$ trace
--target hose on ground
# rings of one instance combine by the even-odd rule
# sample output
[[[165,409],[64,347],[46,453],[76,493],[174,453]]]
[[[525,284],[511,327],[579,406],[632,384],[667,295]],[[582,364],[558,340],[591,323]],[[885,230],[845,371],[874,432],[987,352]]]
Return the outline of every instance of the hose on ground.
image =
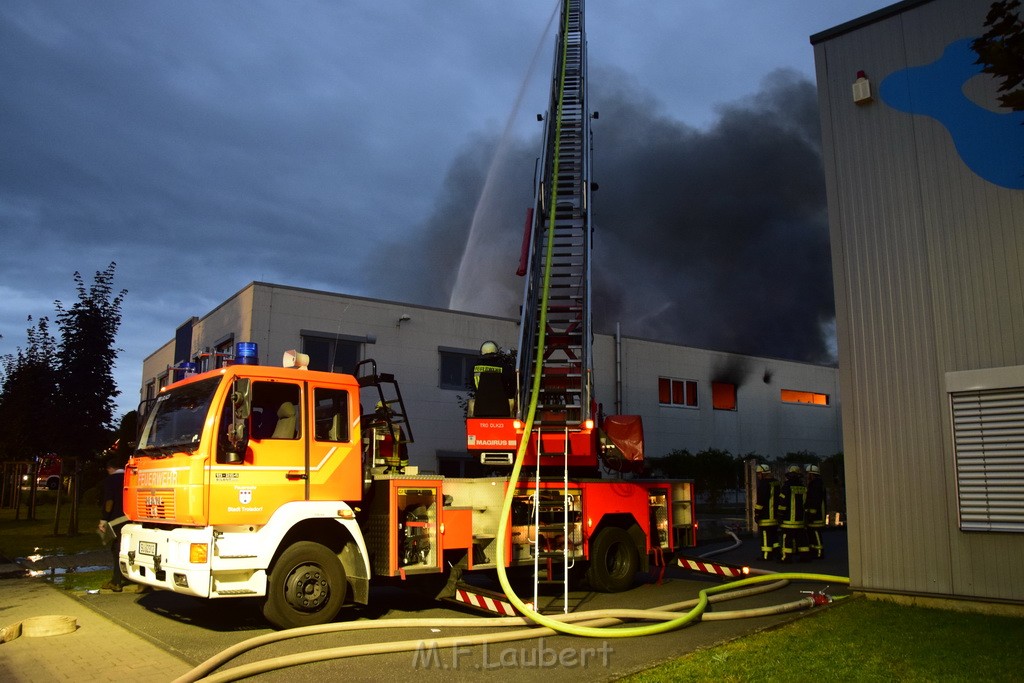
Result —
[[[733,538],[734,542],[732,545],[717,549],[712,550],[699,555],[700,558],[707,558],[730,551],[739,547],[742,543],[741,539],[731,529],[726,531],[726,533]]]
[[[174,683],[212,682],[232,681],[291,666],[365,655],[410,652],[422,649],[477,645],[533,639],[558,634],[554,629],[538,627],[525,617],[432,619],[418,618],[330,624],[291,629],[249,639],[219,653],[177,679]],[[281,656],[232,668],[216,674],[211,673],[242,653],[264,645],[293,638],[346,631],[427,627],[470,628],[500,626],[528,626],[514,631],[442,638],[429,641],[422,639],[321,649]],[[702,594],[715,591],[697,598],[646,610],[630,609],[610,609],[558,615],[551,618],[566,624],[577,622],[588,628],[609,628],[628,620],[671,619],[678,616],[678,611],[772,591],[788,585],[790,577],[813,576],[793,574],[760,577],[758,581],[735,582],[702,590]],[[812,596],[787,603],[757,608],[718,612],[702,612],[701,620],[721,620],[767,616],[812,607],[816,602]]]

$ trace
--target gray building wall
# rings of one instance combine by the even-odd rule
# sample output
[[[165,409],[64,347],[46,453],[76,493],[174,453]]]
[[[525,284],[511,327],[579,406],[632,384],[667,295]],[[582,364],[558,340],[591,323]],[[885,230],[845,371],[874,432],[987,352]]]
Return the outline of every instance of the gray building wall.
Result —
[[[937,0],[902,3],[813,37],[819,93],[835,286],[849,521],[850,574],[853,586],[863,590],[1016,601],[1024,600],[1024,532],[962,530],[950,395],[964,386],[961,373],[995,368],[972,387],[988,391],[995,378],[1019,375],[1024,350],[1024,191],[987,180],[967,165],[947,127],[935,117],[902,112],[882,98],[879,85],[894,72],[935,62],[952,42],[981,35],[989,0]],[[998,111],[993,78],[980,74],[963,83],[963,93],[988,110]],[[858,72],[866,72],[874,100],[855,104],[852,87]],[[1024,492],[1024,451],[1015,474]],[[1024,174],[1024,148],[1015,148]],[[888,84],[897,90],[909,88],[895,79]]]
[[[841,451],[840,414],[836,368],[716,352],[632,338],[598,334],[595,339],[595,397],[607,411],[643,415],[647,456],[656,457],[681,448],[695,452],[710,447],[726,449],[737,455],[755,452],[772,457],[795,451],[812,451],[824,457]],[[415,442],[410,449],[410,462],[425,471],[437,471],[437,456],[454,457],[466,455],[463,411],[457,400],[466,391],[440,388],[440,349],[476,354],[482,341],[491,339],[507,350],[518,344],[518,321],[508,319],[263,283],[252,283],[206,315],[192,320],[192,357],[228,339],[257,342],[263,364],[279,364],[286,349],[302,349],[302,334],[312,332],[361,341],[361,358],[375,358],[381,371],[393,373],[399,382],[411,420]],[[659,377],[697,381],[698,405],[694,407],[659,405]],[[164,385],[174,356],[172,341],[144,360],[142,396]],[[737,409],[733,411],[712,409],[711,382],[719,380],[736,384]],[[828,406],[787,403],[780,400],[781,388],[827,395]]]

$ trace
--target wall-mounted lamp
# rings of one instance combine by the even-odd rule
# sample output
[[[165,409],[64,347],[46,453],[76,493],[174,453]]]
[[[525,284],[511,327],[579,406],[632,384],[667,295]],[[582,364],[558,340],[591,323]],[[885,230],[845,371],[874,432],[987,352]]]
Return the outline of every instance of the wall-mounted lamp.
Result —
[[[398,319],[395,327],[399,327],[403,322],[411,321],[411,316],[407,314],[402,314]]]

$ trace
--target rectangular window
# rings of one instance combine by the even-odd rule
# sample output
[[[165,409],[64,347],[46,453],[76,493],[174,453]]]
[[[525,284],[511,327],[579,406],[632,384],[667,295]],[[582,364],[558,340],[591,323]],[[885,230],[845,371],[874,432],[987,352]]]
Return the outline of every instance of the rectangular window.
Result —
[[[349,442],[348,392],[337,389],[315,388],[314,393],[314,403],[315,437],[317,441],[338,442]]]
[[[829,405],[829,396],[826,394],[814,392],[782,389],[781,392],[781,401],[788,403],[794,403],[827,406]]]
[[[1024,386],[988,390],[969,390],[949,393],[951,407],[960,528],[967,531],[1024,532]],[[970,371],[949,374],[968,375]]]
[[[215,345],[213,363],[212,368],[218,368],[225,367],[230,360],[234,358],[234,340],[232,335],[225,340]]]
[[[692,407],[698,407],[697,388],[697,382],[692,380],[684,380],[659,377],[659,404],[666,405]]]
[[[309,370],[353,374],[359,360],[361,343],[344,339],[336,339],[306,335],[302,335],[302,352],[309,356]]]
[[[467,391],[472,385],[472,372],[477,358],[477,354],[452,350],[439,350],[439,387],[443,389]]]
[[[737,388],[735,384],[723,382],[711,382],[712,394],[712,402],[714,410],[728,410],[735,411],[737,408]]]

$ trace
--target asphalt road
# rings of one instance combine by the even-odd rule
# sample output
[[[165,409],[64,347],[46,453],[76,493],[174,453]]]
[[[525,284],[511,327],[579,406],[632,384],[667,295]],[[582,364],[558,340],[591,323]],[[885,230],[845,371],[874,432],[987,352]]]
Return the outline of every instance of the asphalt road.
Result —
[[[561,681],[609,681],[703,648],[801,617],[805,612],[727,621],[703,621],[669,633],[638,638],[583,638],[557,634],[539,640],[433,649],[429,643],[439,638],[478,635],[487,629],[452,628],[443,624],[445,618],[474,616],[470,613],[398,586],[379,586],[373,589],[369,606],[346,606],[337,621],[384,620],[425,617],[436,621],[433,627],[348,632],[291,639],[248,652],[233,660],[225,668],[273,657],[314,650],[404,640],[423,641],[418,652],[360,656],[300,665],[261,675],[259,680],[296,682],[319,680],[378,681],[411,676],[418,682],[464,680],[534,681],[549,671]],[[274,632],[264,622],[257,601],[244,599],[206,601],[164,592],[86,595],[81,598],[87,605],[195,665],[243,640]],[[669,566],[660,585],[651,581],[652,577],[638,574],[636,587],[617,595],[578,591],[570,593],[570,609],[577,611],[615,607],[651,608],[693,599],[701,588],[721,584],[722,580]],[[748,538],[742,546],[708,559],[718,562],[744,564],[775,571],[847,575],[846,537],[843,531],[826,532],[827,559],[792,566],[756,561],[756,544]],[[801,592],[822,590],[823,583],[796,581],[771,593],[718,603],[712,611],[736,610],[789,602],[802,597]],[[561,612],[561,593],[540,600],[546,614]],[[832,585],[827,592],[836,595],[846,594],[846,586]],[[700,555],[731,543],[700,547]],[[532,592],[532,588],[524,587],[522,595]]]

